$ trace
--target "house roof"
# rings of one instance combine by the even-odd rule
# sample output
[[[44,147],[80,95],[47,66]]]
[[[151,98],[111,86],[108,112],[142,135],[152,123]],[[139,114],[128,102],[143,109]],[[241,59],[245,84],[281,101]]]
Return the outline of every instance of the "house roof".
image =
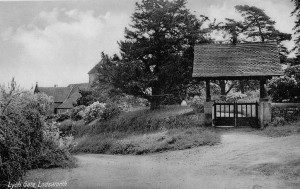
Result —
[[[195,46],[194,56],[193,77],[202,78],[211,78],[234,77],[250,77],[269,76],[273,76],[282,75],[283,73],[279,58],[279,51],[276,43],[272,42],[266,43],[244,43],[235,45],[229,44],[208,44]]]
[[[88,74],[92,74],[97,73],[98,68],[99,68],[103,61],[102,59],[101,61],[94,66],[88,73]]]
[[[81,95],[77,92],[74,93],[61,104],[56,108],[61,109],[70,109],[74,107],[74,103],[76,103],[77,99],[81,97]]]
[[[54,102],[63,102],[70,94],[72,88],[66,87],[38,87],[37,90],[37,92],[41,92],[47,94],[48,96],[52,96],[54,100]]]
[[[79,90],[89,90],[91,86],[90,85],[89,83],[79,83],[77,84],[70,84],[67,86],[71,88],[74,87],[78,87]]]
[[[67,87],[40,87],[36,86],[35,92],[39,92],[47,94],[48,96],[52,96],[54,100],[54,102],[58,103],[62,103],[64,102],[71,97],[75,95],[72,94],[79,94],[76,96],[80,95],[79,92],[80,88],[86,87],[87,86],[86,83],[81,83],[83,84],[72,84]]]

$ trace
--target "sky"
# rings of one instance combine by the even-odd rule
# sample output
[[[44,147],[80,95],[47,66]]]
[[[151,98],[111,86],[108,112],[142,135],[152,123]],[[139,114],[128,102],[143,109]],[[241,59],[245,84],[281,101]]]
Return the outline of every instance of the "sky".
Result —
[[[37,81],[39,86],[67,86],[67,84],[88,82],[88,77],[87,72],[96,64],[100,61],[102,51],[109,54],[118,53],[119,51],[117,42],[123,39],[125,27],[128,27],[131,22],[131,16],[134,10],[136,0],[92,0],[70,1],[0,1],[0,84],[8,83],[13,77],[21,87],[28,89],[34,86]],[[242,18],[234,9],[234,5],[252,5],[264,9],[271,18],[276,21],[276,28],[282,32],[293,33],[292,29],[294,25],[295,18],[290,15],[294,5],[288,0],[188,0],[187,6],[194,14],[199,15],[203,14],[221,21],[225,18],[233,18],[238,20]],[[293,41],[284,44],[291,49],[293,45]]]

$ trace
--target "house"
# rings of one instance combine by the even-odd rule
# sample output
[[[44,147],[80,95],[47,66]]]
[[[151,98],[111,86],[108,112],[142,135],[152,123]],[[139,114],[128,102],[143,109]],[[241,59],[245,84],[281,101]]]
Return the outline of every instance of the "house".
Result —
[[[90,90],[91,88],[92,83],[94,82],[97,77],[97,70],[100,65],[101,65],[102,61],[101,61],[93,67],[88,73],[89,77],[89,83],[85,83],[71,84],[66,87],[57,87],[56,85],[53,87],[42,87],[38,86],[38,82],[36,85],[34,91],[34,93],[44,93],[49,96],[53,97],[54,103],[52,109],[54,114],[66,112],[68,110],[72,109],[77,100],[77,99],[81,97],[80,93],[80,90]]]
[[[97,78],[97,71],[101,66],[101,65],[103,62],[103,60],[102,60],[97,64],[88,72],[89,78],[89,83],[92,85],[95,81]]]

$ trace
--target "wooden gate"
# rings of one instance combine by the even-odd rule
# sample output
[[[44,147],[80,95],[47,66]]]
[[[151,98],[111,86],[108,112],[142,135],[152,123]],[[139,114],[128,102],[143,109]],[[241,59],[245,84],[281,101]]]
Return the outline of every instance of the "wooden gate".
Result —
[[[259,126],[258,111],[258,104],[257,102],[253,103],[238,103],[234,102],[236,103],[214,103],[214,112],[214,117],[213,121],[215,126],[246,126],[257,127]]]

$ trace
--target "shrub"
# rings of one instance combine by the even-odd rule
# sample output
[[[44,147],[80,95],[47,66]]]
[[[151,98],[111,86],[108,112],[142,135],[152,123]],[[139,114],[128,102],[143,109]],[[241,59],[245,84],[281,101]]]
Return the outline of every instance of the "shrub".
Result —
[[[91,128],[89,125],[85,125],[85,124],[84,120],[80,120],[75,122],[74,122],[71,130],[71,134],[76,137],[80,137],[85,135],[89,133],[92,133],[90,132]]]
[[[67,155],[64,151],[57,153],[58,147],[54,143],[50,142],[44,134],[45,129],[47,125],[44,120],[50,109],[48,109],[51,105],[53,103],[50,98],[42,94],[33,94],[30,92],[22,91],[17,88],[16,84],[13,80],[10,87],[6,87],[0,86],[0,163],[0,185],[7,185],[8,182],[17,182],[26,171],[30,169],[37,168],[43,164],[42,157],[46,157],[49,159],[54,160]],[[57,133],[48,137],[55,139],[57,137]],[[50,155],[51,152],[56,153],[55,157]],[[65,160],[71,160],[66,158],[65,158]]]
[[[112,118],[120,114],[121,112],[121,108],[117,105],[113,103],[108,104],[106,105],[101,117],[102,119],[107,120]]]
[[[292,66],[286,69],[285,71],[285,75],[289,76],[287,77],[292,77],[296,79],[297,82],[300,82],[300,65],[294,65],[296,66]]]
[[[266,135],[270,137],[280,137],[289,136],[295,134],[299,134],[300,132],[300,126],[299,128],[300,122],[298,121],[293,123],[287,124],[286,122],[283,126],[282,124],[282,118],[280,118],[279,121],[280,125],[282,125],[282,126],[275,126],[275,128],[272,124],[264,129],[264,130],[258,132],[261,134]]]
[[[72,130],[72,128],[74,124],[72,120],[71,119],[67,119],[60,123],[58,123],[58,128],[60,132],[60,135],[63,136],[70,135]]]
[[[64,149],[57,148],[57,146],[47,146],[43,148],[43,152],[40,157],[38,162],[37,167],[42,168],[54,168],[58,167],[67,168],[75,167],[76,166],[76,162],[75,160],[70,154],[67,150],[62,150]]]
[[[106,104],[104,103],[95,102],[89,106],[87,106],[84,112],[83,118],[86,123],[89,123],[94,120],[101,117],[104,111],[105,107]]]
[[[57,115],[56,122],[61,122],[70,118],[69,112],[63,112],[65,113],[61,113]]]
[[[81,106],[77,106],[72,109],[70,113],[70,118],[75,121],[81,120],[83,118],[85,107],[84,105],[79,105]]]
[[[283,117],[275,117],[271,123],[270,122],[270,126],[277,127],[278,126],[282,126],[286,124],[285,118]]]
[[[195,112],[199,113],[203,113],[204,111],[204,107],[203,102],[202,102],[199,100],[194,100],[194,98],[190,105],[193,109]]]
[[[42,132],[44,123],[42,117],[46,115],[51,104],[51,99],[44,95],[38,94],[33,95],[29,92],[19,90],[15,82],[12,80],[10,87],[0,86],[0,147],[1,145],[0,152],[0,185],[4,185],[10,182],[16,182],[28,169],[35,168],[39,156],[41,152],[43,137]]]
[[[70,155],[68,151],[73,149],[75,147],[75,143],[73,137],[60,137],[60,132],[58,128],[56,123],[51,123],[53,124],[47,124],[44,131],[43,132],[44,140],[43,138],[42,152],[39,157],[38,162],[38,167],[45,168],[64,167],[74,167],[75,165],[75,159]]]
[[[297,95],[299,95],[296,90],[297,88],[297,84],[295,79],[287,76],[283,76],[285,77],[281,77],[273,78],[268,84],[269,91],[268,92],[271,97],[273,102],[283,102],[285,101],[290,102],[294,102]]]

